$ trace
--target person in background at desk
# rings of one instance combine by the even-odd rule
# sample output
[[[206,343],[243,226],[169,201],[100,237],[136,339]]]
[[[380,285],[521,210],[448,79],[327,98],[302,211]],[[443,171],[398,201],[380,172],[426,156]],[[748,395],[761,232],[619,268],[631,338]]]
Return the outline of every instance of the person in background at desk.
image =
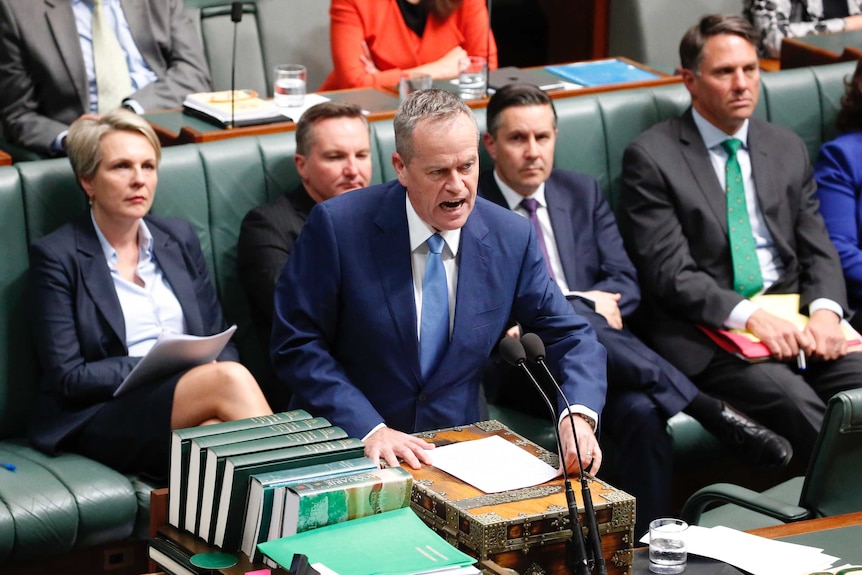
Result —
[[[360,108],[352,103],[326,102],[313,106],[302,115],[296,127],[296,151],[294,161],[302,183],[266,205],[252,209],[243,219],[238,241],[238,274],[249,300],[260,343],[268,350],[272,324],[275,285],[310,211],[314,205],[346,192],[369,185],[372,173],[369,125]],[[286,409],[290,398],[285,385],[272,385],[263,385],[271,404],[277,411]]]
[[[489,29],[488,14],[485,0],[333,0],[330,9],[330,27],[331,47],[334,69],[319,90],[332,90],[370,86],[396,86],[402,73],[428,73],[435,79],[453,78],[459,76],[460,60],[467,56],[487,56],[491,70],[497,68],[497,50],[493,35]]]
[[[708,15],[686,32],[680,45],[682,76],[693,105],[681,116],[656,124],[633,141],[624,152],[619,214],[625,245],[640,274],[644,337],[703,391],[725,401],[790,440],[795,456],[805,463],[811,455],[825,412],[825,401],[839,391],[858,387],[862,381],[862,353],[847,354],[847,345],[839,323],[847,307],[840,262],[819,214],[812,171],[804,142],[794,132],[752,117],[759,98],[760,77],[755,30],[739,16]],[[751,364],[721,349],[696,326],[747,328],[768,347],[774,360]],[[804,331],[758,306],[750,297],[760,294],[800,294],[800,311],[811,318]]]
[[[0,118],[4,138],[14,145],[48,155],[64,154],[63,140],[70,123],[82,115],[104,113],[122,105],[138,113],[180,106],[187,93],[210,91],[210,77],[199,35],[181,0],[58,0],[51,2],[40,0],[0,0]]]
[[[239,363],[236,348],[229,343],[217,360],[152,381],[114,397],[115,390],[165,331],[203,336],[222,331],[226,326],[195,231],[187,221],[148,216],[156,189],[161,149],[157,138],[146,119],[119,108],[96,119],[82,118],[71,125],[68,137],[69,158],[77,179],[90,202],[90,210],[32,244],[29,295],[31,325],[44,374],[39,397],[31,419],[28,437],[34,446],[48,453],[67,451],[80,453],[125,473],[146,475],[161,483],[168,474],[170,430],[273,413],[252,375]]]
[[[840,257],[851,307],[858,312],[850,321],[857,330],[862,330],[862,316],[859,312],[862,307],[862,61],[860,61],[852,78],[848,81],[836,122],[840,136],[822,146],[815,168],[815,176],[820,207],[827,229]]]
[[[640,304],[640,293],[636,272],[626,253],[612,213],[595,178],[553,168],[558,119],[550,96],[538,88],[527,84],[510,84],[495,92],[487,106],[487,129],[483,141],[496,166],[479,177],[479,195],[531,219],[544,246],[549,270],[577,313],[589,321],[608,354],[608,393],[603,416],[602,432],[613,437],[620,451],[620,488],[637,497],[637,535],[647,530],[650,520],[671,514],[673,447],[667,428],[667,419],[682,410],[693,416],[736,453],[755,464],[779,467],[786,465],[793,454],[788,442],[717,400],[701,392],[688,378],[636,337],[624,323]],[[500,379],[502,399],[523,410],[531,387],[520,370]]]
[[[862,0],[744,0],[744,12],[759,36],[758,47],[761,57],[780,58],[782,38],[795,37],[816,34],[846,31],[862,30]]]
[[[303,407],[364,440],[366,456],[395,466],[400,458],[413,468],[430,462],[426,450],[433,447],[410,433],[473,423],[481,419],[481,379],[487,360],[511,317],[544,340],[551,368],[557,371],[575,414],[574,425],[583,466],[598,471],[602,456],[594,433],[606,394],[606,354],[588,323],[575,313],[548,273],[532,227],[526,219],[476,196],[479,164],[478,127],[472,111],[453,93],[433,89],[412,93],[399,107],[394,122],[396,152],[391,156],[398,180],[348,193],[314,206],[276,287],[271,350],[272,363],[280,383],[291,388],[295,407]],[[571,470],[578,469],[573,431],[560,398],[558,404],[565,465]]]

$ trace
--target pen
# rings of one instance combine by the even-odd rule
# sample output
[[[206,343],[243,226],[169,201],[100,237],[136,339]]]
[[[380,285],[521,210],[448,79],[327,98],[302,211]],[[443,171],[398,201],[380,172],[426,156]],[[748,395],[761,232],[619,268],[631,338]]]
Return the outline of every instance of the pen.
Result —
[[[806,358],[804,350],[800,349],[797,356],[797,366],[800,371],[806,370]]]
[[[8,463],[0,463],[0,467],[12,472],[16,471],[16,467],[14,464]]]

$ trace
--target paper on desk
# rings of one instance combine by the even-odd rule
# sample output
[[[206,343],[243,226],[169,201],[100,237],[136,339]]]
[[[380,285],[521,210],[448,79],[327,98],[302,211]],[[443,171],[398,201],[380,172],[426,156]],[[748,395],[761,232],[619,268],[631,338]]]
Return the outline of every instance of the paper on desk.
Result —
[[[829,567],[839,559],[822,553],[822,549],[769,539],[722,526],[708,528],[692,525],[688,529],[688,553],[718,560],[744,570],[754,575],[802,575]],[[642,543],[649,543],[649,533],[641,539]]]
[[[560,472],[533,455],[501,437],[495,435],[481,439],[455,443],[437,448],[426,453],[430,454],[434,466],[470,484],[486,493],[493,493],[533,486],[546,482],[558,476]]]
[[[303,113],[311,107],[320,103],[330,101],[330,98],[321,95],[316,93],[309,93],[305,95],[303,103],[301,106],[291,107],[280,107],[279,109],[283,115],[289,117],[294,123],[298,122]]]

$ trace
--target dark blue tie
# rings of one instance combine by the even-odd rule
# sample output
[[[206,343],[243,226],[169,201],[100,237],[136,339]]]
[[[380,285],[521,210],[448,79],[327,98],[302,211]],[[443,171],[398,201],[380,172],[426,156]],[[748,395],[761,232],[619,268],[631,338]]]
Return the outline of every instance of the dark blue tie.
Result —
[[[437,367],[448,345],[449,337],[449,303],[446,273],[443,264],[441,252],[444,245],[444,239],[438,234],[433,234],[426,242],[430,250],[423,279],[422,296],[420,338],[420,365],[423,380],[427,380]]]

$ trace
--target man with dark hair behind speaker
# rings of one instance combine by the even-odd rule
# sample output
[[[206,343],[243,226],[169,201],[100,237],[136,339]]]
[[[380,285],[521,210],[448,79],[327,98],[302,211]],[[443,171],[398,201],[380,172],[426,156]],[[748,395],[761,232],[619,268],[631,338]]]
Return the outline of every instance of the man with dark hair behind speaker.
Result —
[[[650,520],[671,513],[672,444],[666,429],[666,420],[681,410],[693,416],[722,441],[752,463],[783,467],[792,456],[788,442],[721,402],[698,391],[691,381],[637,338],[625,325],[626,318],[639,306],[640,294],[635,269],[625,252],[615,220],[596,180],[588,176],[553,168],[557,129],[556,111],[549,96],[537,87],[525,84],[510,84],[497,91],[489,102],[484,143],[496,166],[480,177],[479,195],[530,219],[539,235],[549,271],[577,313],[589,321],[608,354],[608,395],[603,414],[603,432],[616,441],[621,455],[620,487],[637,498],[637,533],[644,532]],[[501,401],[524,406],[529,387],[506,373],[501,385]]]
[[[652,345],[702,390],[728,401],[787,438],[802,465],[814,451],[827,400],[838,391],[859,387],[862,355],[848,352],[840,322],[848,307],[840,262],[820,214],[806,145],[796,133],[753,116],[759,99],[760,77],[755,31],[745,19],[731,15],[708,15],[689,29],[680,43],[681,76],[691,97],[691,106],[681,115],[654,125],[629,144],[624,153],[619,213],[625,244],[640,274],[644,298],[640,311]],[[697,327],[745,328],[759,338],[771,351],[771,360],[751,364],[720,348]],[[799,310],[810,318],[804,329],[764,309],[753,296],[764,294],[798,294]]]
[[[64,154],[64,138],[69,125],[83,114],[100,114],[121,106],[137,112],[179,107],[187,94],[211,90],[209,70],[198,33],[181,0],[60,0],[49,2],[27,0],[0,0],[0,120],[4,139],[15,145],[47,155]]]
[[[253,209],[243,218],[238,243],[238,270],[240,280],[249,299],[253,318],[261,345],[268,351],[272,323],[275,284],[314,205],[346,192],[369,185],[372,173],[369,125],[360,107],[352,104],[336,102],[324,102],[309,108],[299,119],[295,133],[296,147],[294,162],[302,183],[268,203]],[[289,398],[286,387],[265,385],[269,401],[279,409],[286,409]]]

